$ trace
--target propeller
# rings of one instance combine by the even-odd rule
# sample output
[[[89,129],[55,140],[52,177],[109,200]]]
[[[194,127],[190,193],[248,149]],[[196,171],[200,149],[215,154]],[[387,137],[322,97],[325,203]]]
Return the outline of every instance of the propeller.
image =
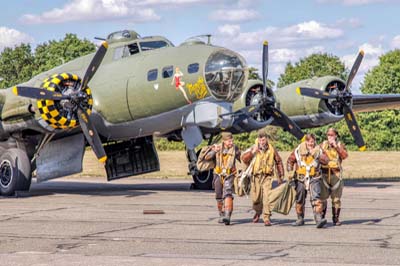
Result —
[[[350,89],[351,84],[353,80],[356,75],[364,56],[364,52],[361,50],[358,55],[352,67],[344,89],[340,91],[337,87],[329,92],[322,91],[314,88],[308,88],[300,87],[296,89],[297,93],[301,95],[320,99],[329,100],[334,100],[334,104],[336,111],[341,110],[343,111],[343,114],[348,127],[360,151],[364,151],[366,148],[362,135],[354,114],[351,108],[352,96]]]
[[[103,42],[102,44],[95,54],[87,69],[83,79],[81,81],[79,89],[75,90],[71,93],[65,94],[61,92],[51,91],[40,88],[25,86],[16,86],[12,89],[14,94],[25,97],[41,100],[52,100],[57,101],[64,100],[68,100],[67,105],[72,109],[76,110],[79,121],[83,132],[89,145],[91,146],[99,161],[104,163],[107,159],[107,157],[101,141],[96,129],[91,121],[84,101],[88,96],[85,92],[87,85],[96,72],[102,61],[106,53],[108,46],[107,42]]]
[[[273,117],[276,124],[292,134],[299,140],[303,139],[304,135],[305,135],[295,122],[279,109],[275,107],[275,99],[273,95],[269,96],[267,92],[268,59],[268,43],[266,40],[263,44],[262,65],[263,93],[261,98],[259,102],[254,105],[250,105],[240,109],[235,112],[223,115],[232,115],[237,116],[238,121],[243,120],[254,115],[258,112],[262,117]]]

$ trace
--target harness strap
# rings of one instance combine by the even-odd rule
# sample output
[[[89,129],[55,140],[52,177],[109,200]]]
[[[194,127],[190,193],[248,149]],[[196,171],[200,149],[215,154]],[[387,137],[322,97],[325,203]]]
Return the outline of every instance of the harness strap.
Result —
[[[342,171],[340,171],[338,177],[339,180],[338,180],[334,186],[330,186],[323,177],[322,179],[323,183],[328,190],[333,191],[337,190],[339,187],[342,180],[342,174],[341,176]],[[331,183],[331,168],[329,168],[328,171],[328,182]]]

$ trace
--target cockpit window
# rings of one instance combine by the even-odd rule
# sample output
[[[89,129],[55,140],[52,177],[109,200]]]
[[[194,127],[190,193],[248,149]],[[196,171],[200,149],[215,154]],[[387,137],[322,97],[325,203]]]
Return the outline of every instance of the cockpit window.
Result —
[[[121,47],[116,48],[113,55],[113,60],[118,60],[122,58],[126,57],[139,53],[140,51],[137,43],[131,43],[131,44]]]
[[[140,42],[140,47],[142,51],[147,51],[161,48],[169,46],[167,42],[163,41],[148,41],[146,42]]]
[[[232,101],[240,97],[244,86],[247,80],[248,73],[245,60],[239,55],[227,50],[220,50],[210,55],[206,63],[205,72],[206,81],[212,95],[219,100],[225,100]]]
[[[127,50],[129,54],[129,55],[133,55],[134,54],[139,53],[139,48],[137,43],[131,43],[133,44],[129,44],[127,47]]]

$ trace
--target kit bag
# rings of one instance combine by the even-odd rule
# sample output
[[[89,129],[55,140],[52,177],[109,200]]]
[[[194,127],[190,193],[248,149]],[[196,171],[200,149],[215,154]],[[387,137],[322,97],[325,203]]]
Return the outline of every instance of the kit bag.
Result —
[[[205,159],[206,154],[211,150],[212,146],[204,146],[200,151],[196,165],[198,170],[201,172],[210,170],[214,168],[215,168],[215,161],[214,159],[208,160]]]

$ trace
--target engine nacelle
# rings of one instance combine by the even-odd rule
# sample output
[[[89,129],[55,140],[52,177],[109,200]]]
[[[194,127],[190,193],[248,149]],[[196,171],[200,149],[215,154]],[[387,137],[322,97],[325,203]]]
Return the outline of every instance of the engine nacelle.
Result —
[[[303,96],[297,93],[297,87],[303,87],[312,88],[321,90],[330,94],[337,93],[345,89],[345,82],[338,77],[330,76],[324,76],[326,77],[314,78],[300,81],[278,89],[275,92],[277,99],[277,107],[279,108],[298,124],[302,128],[309,128],[316,127],[336,122],[343,118],[343,110],[337,103],[336,99],[322,100],[315,98]]]
[[[234,103],[233,110],[235,111],[247,106],[252,105],[256,105],[261,101],[263,92],[263,84],[261,80],[248,80],[247,85],[242,94],[240,98]],[[262,128],[272,123],[272,117],[267,117],[263,116],[258,113],[256,113],[251,117],[243,120],[239,122],[234,122],[233,127],[232,133],[237,133],[248,132]],[[274,93],[269,89],[267,89],[267,97],[274,97]]]

